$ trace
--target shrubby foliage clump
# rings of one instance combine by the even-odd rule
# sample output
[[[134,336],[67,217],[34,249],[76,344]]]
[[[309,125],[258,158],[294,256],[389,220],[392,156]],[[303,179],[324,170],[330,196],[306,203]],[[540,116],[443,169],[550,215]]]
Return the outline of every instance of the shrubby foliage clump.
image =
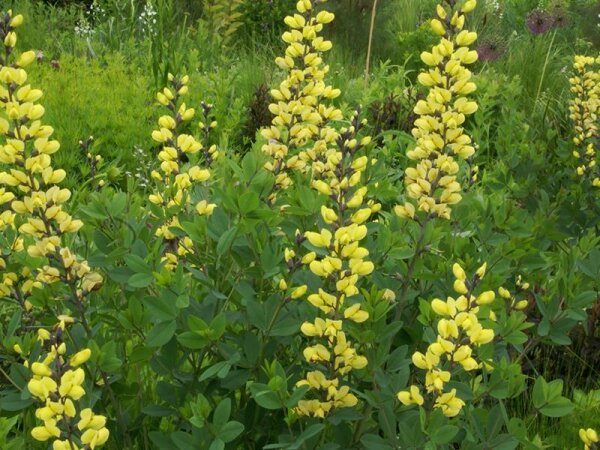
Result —
[[[598,342],[600,257],[597,145],[600,74],[597,51],[576,16],[590,4],[536,4],[522,13],[523,2],[443,0],[438,3],[393,0],[419,23],[399,22],[397,61],[374,61],[357,51],[345,57],[341,29],[352,26],[352,10],[373,21],[365,47],[376,53],[379,24],[377,2],[343,2],[345,15],[329,11],[327,0],[259,3],[207,1],[187,15],[169,0],[124,4],[107,0],[68,8],[27,2],[0,15],[0,261],[0,447],[8,449],[313,449],[482,449],[599,448]],[[62,35],[61,45],[47,44],[26,25],[44,14]],[[506,47],[492,46],[497,35],[513,29]],[[20,45],[24,41],[49,47],[30,50]],[[565,44],[576,35],[575,55]],[[522,66],[525,47],[533,64]]]

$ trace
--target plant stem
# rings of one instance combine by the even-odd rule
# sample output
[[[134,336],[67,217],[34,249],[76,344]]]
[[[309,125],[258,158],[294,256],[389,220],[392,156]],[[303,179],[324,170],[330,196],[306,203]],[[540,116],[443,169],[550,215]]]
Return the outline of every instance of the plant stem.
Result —
[[[400,319],[403,309],[406,303],[406,297],[412,276],[414,272],[418,259],[424,248],[424,240],[428,223],[432,218],[428,215],[424,221],[422,222],[419,234],[415,248],[415,252],[410,261],[408,267],[408,269],[402,284],[396,308],[396,312],[394,318],[394,322]]]
[[[537,106],[537,105],[545,77],[550,55],[553,45],[557,30],[555,30],[552,36],[545,60],[541,76],[537,91],[535,100],[533,106],[534,110]]]
[[[377,11],[378,0],[374,0],[371,14],[371,18],[370,25],[368,46],[367,51],[365,71],[364,76],[365,86],[368,86],[369,81],[369,77],[371,58],[372,47],[375,24],[376,13]]]

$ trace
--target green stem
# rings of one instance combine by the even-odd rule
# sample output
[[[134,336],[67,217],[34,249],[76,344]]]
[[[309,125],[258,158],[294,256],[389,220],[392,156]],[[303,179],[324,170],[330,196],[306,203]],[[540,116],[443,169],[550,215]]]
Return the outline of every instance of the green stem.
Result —
[[[371,16],[368,45],[367,51],[365,71],[364,75],[365,87],[368,86],[369,81],[369,77],[371,58],[373,38],[374,33],[376,13],[377,11],[378,0],[374,0],[371,15]]]
[[[557,31],[556,29],[553,33],[548,50],[546,56],[541,76],[537,91],[535,100],[533,106],[535,110],[541,93],[542,87],[544,81],[547,68],[549,61],[550,55],[553,45]]]
[[[415,252],[409,263],[407,272],[402,283],[402,284],[396,307],[396,312],[394,317],[394,321],[399,320],[406,304],[406,298],[411,279],[415,269],[418,259],[423,251],[425,246],[424,244],[427,226],[432,217],[428,215],[421,225],[415,248]]]

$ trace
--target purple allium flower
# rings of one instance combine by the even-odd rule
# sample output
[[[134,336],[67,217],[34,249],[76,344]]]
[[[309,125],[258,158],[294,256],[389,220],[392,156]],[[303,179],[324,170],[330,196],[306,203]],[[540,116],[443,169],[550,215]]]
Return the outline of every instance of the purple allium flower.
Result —
[[[568,16],[566,10],[562,8],[558,7],[559,8],[555,8],[552,12],[552,22],[553,27],[557,28],[561,28],[567,26],[568,22]]]
[[[533,34],[541,34],[545,33],[550,30],[554,26],[554,22],[553,18],[549,15],[547,11],[540,9],[533,9],[527,17],[527,26]]]

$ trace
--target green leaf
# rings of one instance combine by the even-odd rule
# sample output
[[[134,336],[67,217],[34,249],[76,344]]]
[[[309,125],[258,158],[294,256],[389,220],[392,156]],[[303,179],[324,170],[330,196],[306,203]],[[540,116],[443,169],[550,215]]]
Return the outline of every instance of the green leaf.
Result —
[[[137,288],[143,288],[149,286],[154,280],[154,276],[150,273],[135,273],[127,279],[127,283],[130,287]]]
[[[443,425],[436,428],[430,436],[432,441],[436,444],[440,445],[448,443],[455,437],[459,429],[458,427],[451,425]]]
[[[237,226],[233,226],[233,227],[224,232],[219,238],[216,249],[217,255],[221,256],[225,253],[229,251],[237,235]]]
[[[208,450],[224,450],[225,446],[225,443],[220,439],[215,439],[211,444]]]
[[[218,433],[218,437],[226,443],[233,441],[236,438],[243,432],[245,427],[242,423],[235,421],[230,421],[221,428]]]
[[[371,450],[390,450],[394,448],[384,440],[384,439],[377,435],[373,434],[366,434],[362,436],[360,443],[363,444],[364,448]]]
[[[252,394],[252,398],[255,400],[258,405],[264,408],[273,410],[282,408],[284,405],[281,401],[277,394],[264,385],[258,383],[254,383],[250,386],[250,390]]]
[[[259,208],[260,204],[260,200],[257,194],[251,191],[247,191],[238,198],[238,202],[239,208],[242,214],[246,215],[251,212]]]
[[[207,346],[210,342],[208,339],[194,332],[188,331],[177,335],[177,340],[183,347],[194,350],[198,350]]]
[[[292,408],[297,405],[298,401],[302,399],[305,394],[309,390],[309,386],[304,385],[295,389],[292,394],[287,400],[284,405],[288,408]]]
[[[147,296],[143,298],[143,303],[147,310],[149,312],[153,322],[162,322],[174,320],[178,316],[178,311],[175,304],[169,299],[163,297],[165,296]]]
[[[0,399],[0,410],[9,411],[19,411],[23,410],[27,408],[34,403],[33,399],[29,398],[23,399],[19,392],[14,392],[6,395],[2,395]]]
[[[532,393],[532,397],[534,408],[538,409],[545,405],[546,401],[547,384],[543,377],[538,377],[535,382]]]
[[[295,319],[289,318],[278,321],[273,327],[270,333],[270,336],[276,336],[281,337],[294,335],[298,333],[300,329],[302,321]]]
[[[201,376],[199,377],[199,381],[203,381],[212,377],[216,375],[220,378],[224,378],[227,374],[231,368],[231,364],[226,361],[221,361],[205,369]]]
[[[155,417],[164,417],[173,415],[176,411],[172,408],[164,406],[158,405],[149,405],[141,409],[142,413],[148,416]]]
[[[127,266],[137,273],[141,273],[152,274],[153,270],[143,258],[137,255],[133,254],[129,254],[124,257],[125,262]]]
[[[226,424],[230,416],[231,410],[231,401],[229,398],[225,398],[219,402],[213,413],[213,417],[212,421],[216,428],[219,429]]]
[[[560,397],[552,401],[539,409],[542,414],[549,417],[562,417],[567,415],[571,413],[574,408],[574,404],[568,399],[564,397]]]
[[[176,328],[176,321],[169,321],[167,322],[163,322],[156,324],[146,337],[146,345],[149,347],[159,347],[167,343],[173,336],[175,332]]]

